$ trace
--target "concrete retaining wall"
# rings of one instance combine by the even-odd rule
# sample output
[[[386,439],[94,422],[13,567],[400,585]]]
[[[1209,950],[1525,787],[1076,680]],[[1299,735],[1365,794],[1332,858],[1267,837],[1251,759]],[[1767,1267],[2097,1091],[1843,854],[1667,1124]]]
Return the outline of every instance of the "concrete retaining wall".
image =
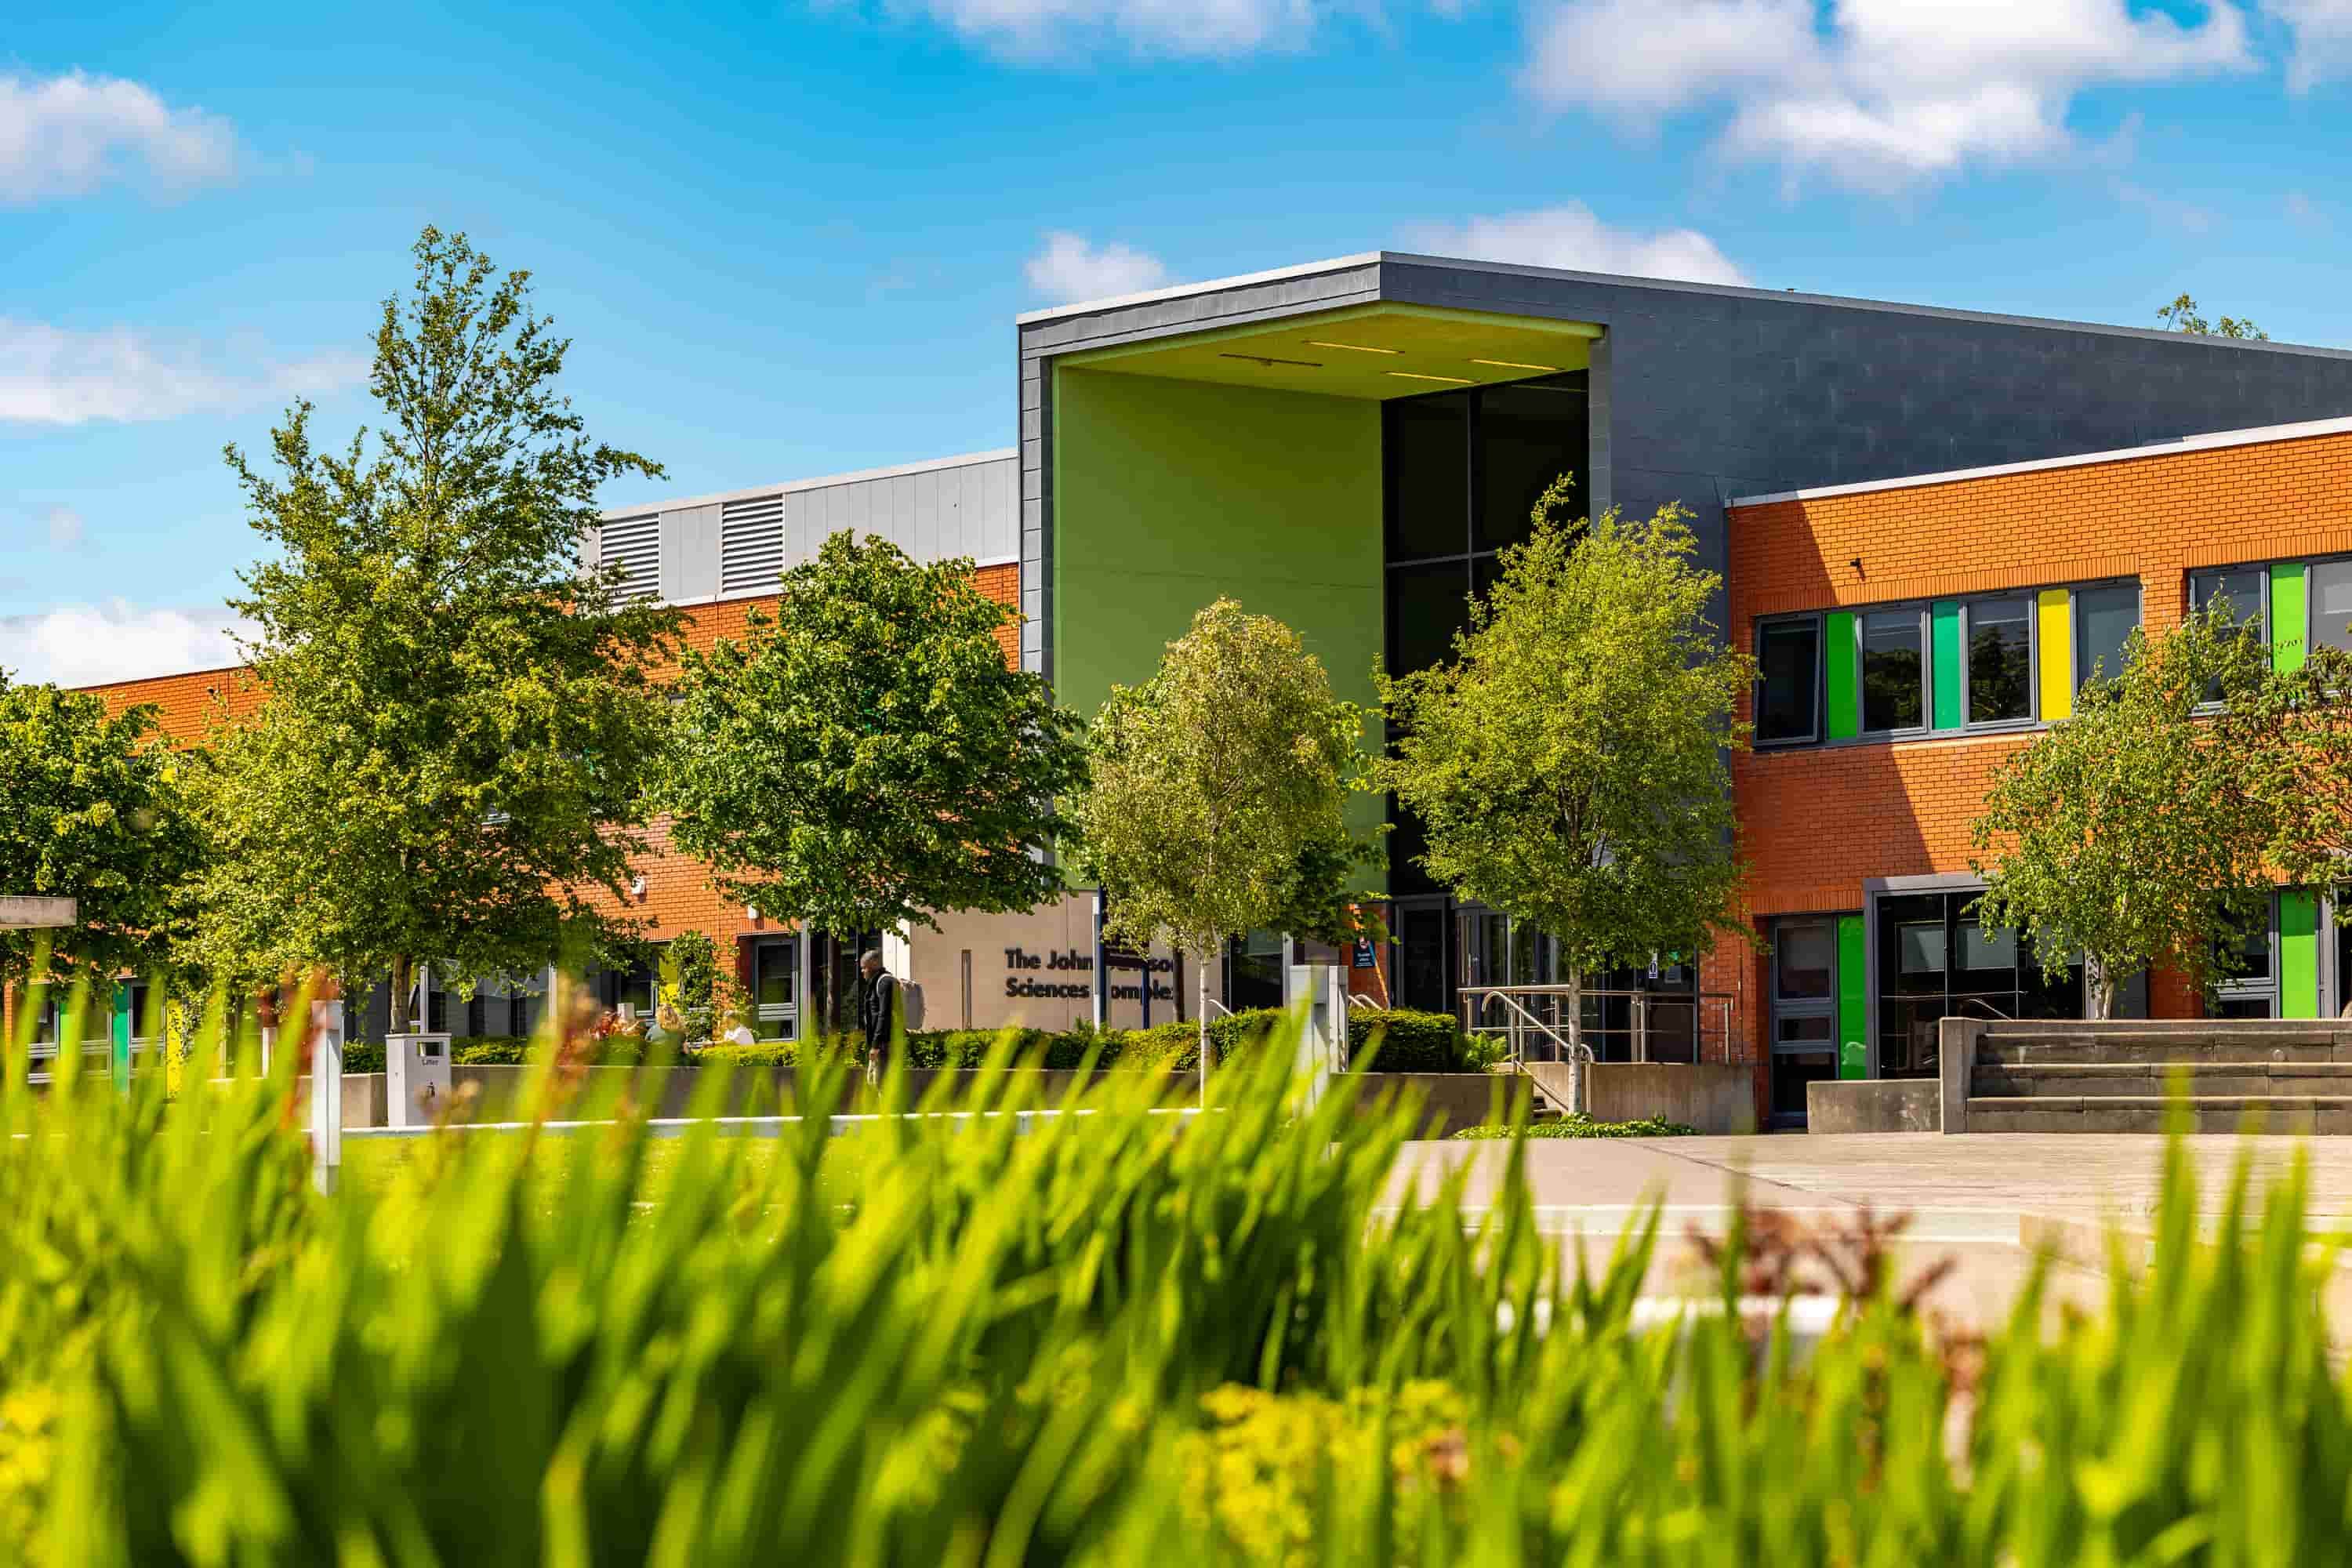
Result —
[[[342,1124],[345,1128],[386,1126],[388,1121],[385,1074],[381,1073],[344,1074],[341,1079]],[[310,1105],[310,1077],[306,1074],[296,1077],[294,1087],[295,1104],[300,1109],[307,1126]]]
[[[1817,1080],[1807,1087],[1807,1132],[1827,1134],[1937,1131],[1942,1127],[1942,1091],[1937,1079]]]
[[[1587,1107],[1595,1121],[1622,1121],[1655,1118],[1689,1126],[1709,1135],[1746,1135],[1757,1131],[1753,1068],[1746,1063],[1603,1063],[1588,1068]]]

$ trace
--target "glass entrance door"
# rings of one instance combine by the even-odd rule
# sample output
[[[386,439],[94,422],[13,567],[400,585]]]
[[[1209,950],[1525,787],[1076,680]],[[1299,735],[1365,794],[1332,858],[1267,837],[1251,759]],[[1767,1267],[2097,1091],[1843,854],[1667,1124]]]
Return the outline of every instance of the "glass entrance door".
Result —
[[[1445,1013],[1454,1012],[1448,900],[1435,898],[1400,900],[1396,907],[1396,1005],[1402,1008]]]
[[[1803,1126],[1807,1120],[1807,1085],[1838,1077],[1836,1026],[1836,922],[1833,917],[1781,920],[1775,924],[1771,962],[1773,983],[1770,1063],[1771,1119],[1775,1126]]]
[[[757,1035],[763,1039],[792,1038],[798,1010],[798,944],[795,937],[762,939],[753,946],[752,974]]]

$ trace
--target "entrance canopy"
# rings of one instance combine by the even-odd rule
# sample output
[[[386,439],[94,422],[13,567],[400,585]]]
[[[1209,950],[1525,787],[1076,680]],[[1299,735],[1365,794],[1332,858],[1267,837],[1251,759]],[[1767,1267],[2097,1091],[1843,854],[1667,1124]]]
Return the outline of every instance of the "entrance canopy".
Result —
[[[1357,399],[1380,400],[1518,380],[1588,368],[1590,342],[1603,334],[1599,325],[1381,301],[1066,355],[1061,366]]]

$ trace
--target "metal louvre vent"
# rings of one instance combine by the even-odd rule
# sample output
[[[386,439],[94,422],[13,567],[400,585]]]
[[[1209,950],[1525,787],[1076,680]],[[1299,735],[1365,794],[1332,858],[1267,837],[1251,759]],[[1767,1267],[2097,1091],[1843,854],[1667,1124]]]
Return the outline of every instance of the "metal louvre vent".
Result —
[[[722,508],[720,526],[720,590],[724,595],[775,588],[783,565],[783,496],[778,494],[725,502]]]
[[[600,532],[599,564],[606,569],[616,564],[622,568],[621,596],[631,599],[658,596],[659,589],[660,515],[653,515],[604,522]]]

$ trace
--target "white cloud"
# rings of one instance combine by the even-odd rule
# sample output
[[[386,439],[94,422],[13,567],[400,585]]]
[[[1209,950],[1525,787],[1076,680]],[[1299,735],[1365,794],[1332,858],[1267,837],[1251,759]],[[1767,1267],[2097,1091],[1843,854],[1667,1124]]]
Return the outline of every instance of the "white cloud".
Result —
[[[243,363],[197,344],[163,342],[127,327],[84,331],[0,316],[0,422],[67,426],[96,422],[141,422],[173,418],[196,410],[237,407],[275,397],[320,395],[364,380],[370,363],[361,354],[332,353],[276,362]]]
[[[229,122],[203,110],[167,104],[154,90],[142,83],[73,71],[43,79],[18,72],[0,73],[0,204],[20,204],[86,194],[114,179],[131,179],[166,198],[235,175],[241,153]]]
[[[57,504],[47,509],[43,515],[51,549],[61,552],[70,551],[79,547],[85,533],[85,521],[74,508]]]
[[[1045,235],[1044,247],[1024,264],[1024,274],[1033,291],[1053,303],[1060,304],[1139,292],[1160,286],[1168,280],[1168,269],[1157,258],[1116,242],[1097,246],[1073,232],[1056,231]]]
[[[253,630],[223,610],[141,609],[116,599],[101,605],[70,605],[36,615],[0,618],[0,667],[13,681],[77,687],[233,666],[243,662],[232,633]]]
[[[2352,0],[2265,0],[2265,9],[2293,31],[2294,45],[2286,68],[2289,91],[2303,94],[2331,79],[2352,75]]]
[[[2189,201],[2169,195],[2128,180],[2117,179],[2110,186],[2120,203],[2144,212],[2158,226],[2191,235],[2209,233],[2218,222],[2213,211]]]
[[[1511,262],[1569,269],[1737,285],[1748,283],[1747,276],[1705,235],[1687,228],[1643,232],[1611,227],[1580,204],[1571,203],[1544,209],[1489,216],[1475,216],[1461,225],[1423,224],[1408,231],[1408,242],[1431,253],[1464,258]]]
[[[2220,0],[2186,26],[2161,11],[2135,12],[2126,0],[1835,0],[1823,22],[1811,0],[1555,0],[1536,19],[1521,87],[1547,108],[1589,110],[1628,133],[1646,134],[1661,117],[1695,110],[1723,112],[1717,151],[1735,161],[1779,162],[1793,179],[1816,174],[1854,189],[1888,192],[1977,165],[2010,165],[2071,155],[2080,151],[2066,121],[2077,92],[2096,84],[2158,81],[2253,67],[2243,12]],[[2282,0],[2290,4],[2352,5],[2352,0]]]
[[[1307,40],[1323,16],[1336,8],[1328,0],[892,0],[891,10],[924,16],[1000,52],[1024,58],[1066,55],[1117,43],[1136,53],[1193,57],[1232,57],[1264,49],[1297,47]]]

